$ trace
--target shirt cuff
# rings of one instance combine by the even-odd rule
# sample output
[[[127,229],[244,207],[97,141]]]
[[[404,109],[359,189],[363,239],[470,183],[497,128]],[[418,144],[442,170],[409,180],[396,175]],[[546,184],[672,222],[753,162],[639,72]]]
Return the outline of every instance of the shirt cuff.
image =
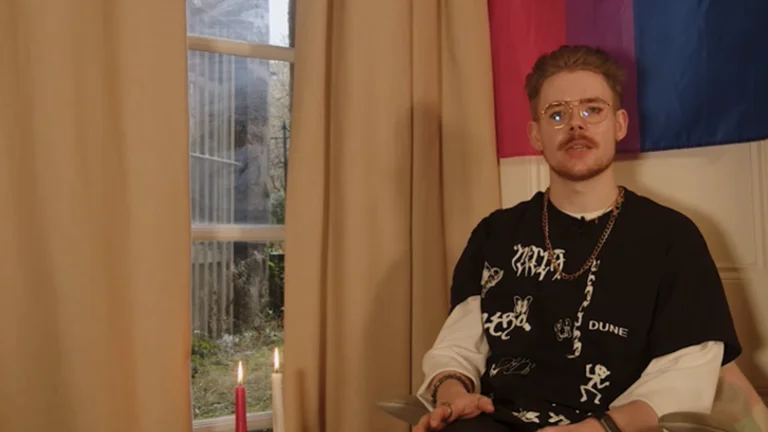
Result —
[[[485,370],[485,365],[489,350],[483,330],[481,317],[480,296],[471,296],[455,307],[444,324],[433,346],[425,355],[422,364],[425,378],[416,395],[428,409],[433,410],[429,385],[437,374],[447,371],[454,371],[466,376],[472,381],[476,390],[480,389],[480,378]]]
[[[724,343],[717,341],[712,341],[685,348],[652,360],[637,381],[611,404],[611,409],[637,400],[644,401],[653,408],[658,417],[673,412],[689,411],[705,413],[710,413],[717,388],[724,351]]]

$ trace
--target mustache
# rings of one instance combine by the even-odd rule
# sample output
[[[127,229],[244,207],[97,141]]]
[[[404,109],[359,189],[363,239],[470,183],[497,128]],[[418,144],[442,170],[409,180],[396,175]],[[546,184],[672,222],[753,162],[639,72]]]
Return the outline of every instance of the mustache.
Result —
[[[597,142],[592,138],[586,135],[582,134],[572,134],[564,138],[558,146],[558,150],[563,150],[572,143],[576,141],[584,141],[588,143],[593,147],[598,147]]]

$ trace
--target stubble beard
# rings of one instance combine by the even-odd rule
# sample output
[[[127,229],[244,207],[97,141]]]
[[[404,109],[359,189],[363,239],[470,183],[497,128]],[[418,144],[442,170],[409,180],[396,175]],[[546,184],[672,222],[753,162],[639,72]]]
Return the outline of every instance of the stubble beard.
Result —
[[[548,164],[551,170],[557,175],[565,180],[573,182],[579,182],[592,179],[602,174],[612,166],[615,153],[603,158],[596,160],[593,165],[585,169],[570,169],[566,163],[561,164],[555,163],[545,156],[545,160]]]
[[[559,166],[556,164],[550,164],[550,167],[555,174],[564,179],[573,182],[579,182],[592,179],[600,175],[610,168],[612,164],[612,158],[608,158],[607,160],[601,161],[585,170],[573,170],[566,167]]]

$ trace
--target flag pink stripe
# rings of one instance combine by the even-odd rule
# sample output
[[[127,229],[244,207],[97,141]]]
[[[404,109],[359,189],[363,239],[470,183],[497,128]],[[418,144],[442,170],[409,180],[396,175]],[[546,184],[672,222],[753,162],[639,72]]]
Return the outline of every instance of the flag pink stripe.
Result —
[[[488,0],[493,66],[493,74],[498,154],[500,158],[538,154],[530,146],[526,129],[531,117],[527,97],[524,90],[524,80],[539,55],[553,50],[566,42],[566,33],[565,0]]]

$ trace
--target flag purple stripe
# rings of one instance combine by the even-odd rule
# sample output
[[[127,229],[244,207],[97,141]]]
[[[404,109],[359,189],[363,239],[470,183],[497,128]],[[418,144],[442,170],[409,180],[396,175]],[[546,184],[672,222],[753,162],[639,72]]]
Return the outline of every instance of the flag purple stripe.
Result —
[[[629,115],[629,128],[627,136],[619,145],[617,151],[634,153],[640,151],[640,137],[638,101],[637,74],[634,27],[633,0],[566,0],[566,38],[568,44],[576,44],[596,46],[605,50],[617,59],[626,72],[626,80],[623,90],[623,105]]]

